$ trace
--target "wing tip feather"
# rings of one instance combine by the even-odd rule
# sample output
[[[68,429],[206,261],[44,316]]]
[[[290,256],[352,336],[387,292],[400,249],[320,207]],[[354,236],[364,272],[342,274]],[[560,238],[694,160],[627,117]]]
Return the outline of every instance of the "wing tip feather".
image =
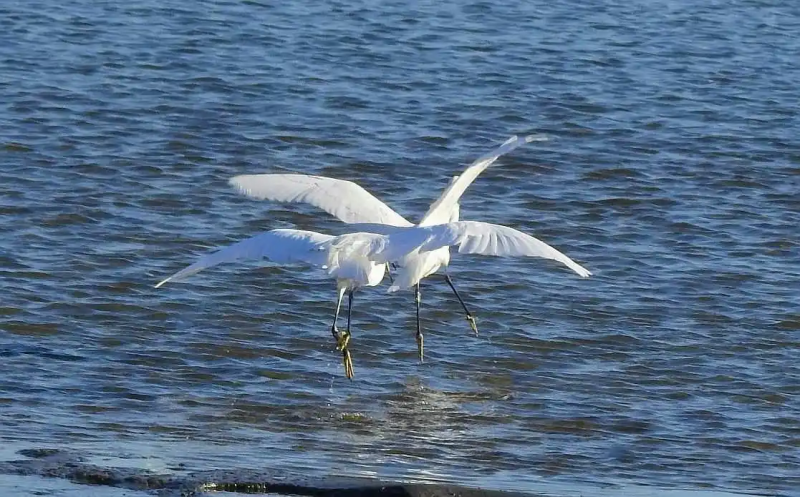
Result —
[[[579,265],[579,264],[575,263],[575,267],[570,268],[573,269],[579,276],[583,278],[587,278],[593,275],[590,271]]]
[[[247,195],[249,190],[245,187],[243,183],[243,179],[249,175],[236,175],[238,176],[231,177],[228,181],[229,186],[233,188],[239,193]]]

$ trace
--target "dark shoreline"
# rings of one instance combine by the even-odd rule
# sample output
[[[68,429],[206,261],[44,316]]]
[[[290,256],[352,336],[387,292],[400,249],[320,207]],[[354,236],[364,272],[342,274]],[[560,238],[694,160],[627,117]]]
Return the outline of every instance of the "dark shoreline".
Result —
[[[263,494],[298,495],[316,497],[532,497],[534,494],[481,489],[441,484],[412,484],[355,478],[305,481],[300,478],[290,482],[284,477],[277,477],[267,471],[237,470],[194,472],[184,476],[161,474],[139,469],[102,467],[84,462],[84,458],[77,454],[57,449],[27,449],[17,452],[26,459],[0,462],[0,474],[10,474],[64,479],[72,483],[113,487],[137,491],[149,491],[163,497],[189,497],[219,491],[249,494]]]

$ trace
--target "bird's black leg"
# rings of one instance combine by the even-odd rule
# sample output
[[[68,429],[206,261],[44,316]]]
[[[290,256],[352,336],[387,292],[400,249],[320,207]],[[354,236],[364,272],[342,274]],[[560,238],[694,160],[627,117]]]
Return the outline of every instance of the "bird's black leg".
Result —
[[[351,319],[352,307],[354,291],[351,290],[348,295],[348,306],[347,327],[347,333],[349,336],[351,329]]]
[[[336,341],[338,345],[340,338],[339,331],[337,327],[338,316],[339,316],[341,304],[346,290],[343,288],[338,290],[338,296],[335,313],[334,320],[331,329],[332,336]]]
[[[337,349],[341,351],[343,356],[343,361],[345,369],[345,374],[348,379],[352,379],[354,375],[352,360],[348,347],[351,335],[351,317],[353,298],[353,292],[352,290],[348,292],[348,311],[347,330],[342,334],[340,334],[337,340]]]
[[[475,319],[460,296],[448,274],[444,274],[445,280],[452,290],[460,303],[466,314],[466,319],[469,323],[474,333],[477,335],[478,331]]]
[[[392,266],[390,263],[386,263],[386,273],[388,274],[390,281],[391,284],[393,284],[393,278],[391,272]]]
[[[424,339],[421,328],[420,316],[421,294],[420,289],[420,285],[418,282],[415,287],[416,316],[416,340],[418,347],[418,353],[420,362],[423,362],[424,358]]]

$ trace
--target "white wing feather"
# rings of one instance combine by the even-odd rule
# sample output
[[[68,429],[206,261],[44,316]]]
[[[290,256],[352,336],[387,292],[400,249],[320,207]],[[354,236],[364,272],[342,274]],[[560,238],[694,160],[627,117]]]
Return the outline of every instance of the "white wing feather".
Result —
[[[476,254],[496,256],[521,256],[546,258],[562,263],[582,277],[590,277],[591,273],[561,252],[542,241],[510,227],[488,223],[471,221],[459,221],[450,223],[423,227],[385,227],[380,231],[387,236],[385,246],[373,255],[372,259],[377,262],[394,261],[414,250],[418,250],[422,254],[442,248],[457,245],[460,253]],[[394,284],[388,291],[393,292],[415,282],[413,277],[402,285]],[[359,225],[359,229],[369,229],[369,225]],[[413,245],[424,239],[418,246],[410,249]]]
[[[315,265],[322,266],[327,263],[327,253],[325,249],[334,237],[314,232],[290,229],[276,229],[248,238],[200,258],[193,264],[158,283],[156,289],[170,281],[179,281],[210,267],[224,263],[242,260],[257,260],[265,258],[277,263],[303,262]]]
[[[522,138],[513,136],[507,140],[497,148],[474,161],[461,175],[454,178],[442,194],[430,207],[428,211],[423,217],[420,226],[427,226],[450,222],[458,219],[457,214],[453,215],[453,210],[457,208],[459,200],[466,190],[477,177],[482,172],[491,165],[499,158],[524,144],[534,141],[548,141],[547,137],[543,135],[529,135]]]
[[[415,242],[420,252],[427,252],[448,246],[458,245],[460,253],[500,256],[526,256],[547,258],[563,263],[582,277],[591,276],[590,272],[553,247],[529,235],[510,227],[477,221],[460,221],[424,227],[397,227],[366,223],[354,225],[359,231],[389,235],[385,246],[375,252],[373,260],[377,262],[393,262],[414,250]]]
[[[547,244],[529,235],[510,227],[488,223],[472,221],[460,221],[451,223],[427,227],[430,232],[430,236],[426,242],[419,247],[421,252],[435,250],[444,246],[459,245],[459,253],[490,255],[495,256],[516,256],[539,257],[554,260],[562,263],[582,277],[589,277],[591,273],[561,252]]]
[[[378,223],[396,226],[413,226],[411,223],[363,188],[355,183],[349,181],[317,176],[297,174],[258,174],[234,176],[228,182],[241,193],[252,198],[280,202],[303,202],[308,203],[325,211],[346,223]]]

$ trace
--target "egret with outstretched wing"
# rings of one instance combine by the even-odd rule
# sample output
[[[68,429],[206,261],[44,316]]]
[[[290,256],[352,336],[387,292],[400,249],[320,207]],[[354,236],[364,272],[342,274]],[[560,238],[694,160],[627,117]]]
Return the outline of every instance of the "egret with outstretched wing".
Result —
[[[330,276],[336,279],[338,295],[334,319],[331,331],[336,341],[338,350],[342,351],[346,377],[353,379],[352,359],[348,347],[351,334],[351,314],[354,291],[363,286],[373,286],[381,283],[386,269],[386,262],[374,262],[375,254],[387,252],[388,236],[369,233],[356,233],[334,236],[309,231],[290,229],[275,229],[243,240],[199,258],[196,262],[158,283],[155,287],[159,288],[166,283],[180,281],[205,269],[224,263],[247,260],[257,260],[266,259],[278,264],[303,263],[324,268]],[[426,232],[404,233],[403,237],[398,236],[392,245],[392,250],[401,253],[414,250],[430,236]],[[342,333],[336,327],[344,294],[348,294],[348,314],[346,331]]]

